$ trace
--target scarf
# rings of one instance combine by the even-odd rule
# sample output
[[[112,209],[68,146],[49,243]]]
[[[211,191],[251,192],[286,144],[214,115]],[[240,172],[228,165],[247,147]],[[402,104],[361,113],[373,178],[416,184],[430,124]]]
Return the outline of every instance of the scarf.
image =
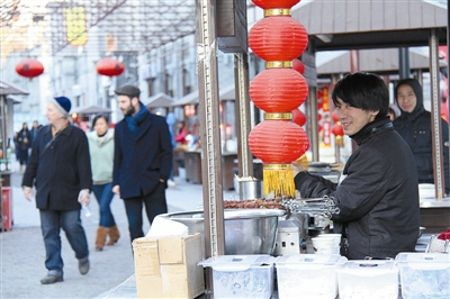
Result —
[[[139,126],[144,120],[147,116],[149,112],[143,104],[144,103],[140,102],[140,109],[136,114],[127,116],[125,118],[126,123],[128,128],[131,133],[136,134],[139,130]]]

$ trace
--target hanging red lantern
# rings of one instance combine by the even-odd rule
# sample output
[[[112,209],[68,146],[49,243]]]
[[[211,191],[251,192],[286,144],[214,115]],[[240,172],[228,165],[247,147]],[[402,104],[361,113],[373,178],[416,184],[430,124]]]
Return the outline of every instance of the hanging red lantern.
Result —
[[[337,136],[341,136],[341,138],[344,134],[344,131],[343,126],[339,124],[335,124],[332,129],[332,131],[333,135]]]
[[[98,74],[112,77],[113,76],[118,76],[124,72],[125,68],[124,64],[112,58],[104,58],[97,62],[96,69]]]
[[[295,59],[291,62],[293,62],[293,69],[302,74],[304,74],[305,70],[305,67],[303,63],[298,59]]]
[[[292,118],[293,122],[300,126],[302,126],[306,124],[306,117],[303,113],[303,112],[298,109],[294,109],[293,111],[292,109]]]
[[[251,152],[265,163],[273,163],[277,164],[282,163],[290,163],[298,158],[306,152],[309,146],[308,138],[303,128],[292,122],[280,120],[274,120],[270,121],[265,121],[256,126],[249,135],[249,145]]]
[[[249,46],[257,56],[267,61],[291,61],[301,55],[304,51],[308,43],[308,36],[304,27],[290,17],[280,16],[268,17],[261,20],[256,23],[249,33]]]
[[[16,68],[16,72],[20,75],[24,77],[30,78],[36,77],[40,75],[44,72],[44,67],[41,62],[35,59],[24,59],[17,64]]]
[[[257,107],[267,112],[290,112],[302,104],[306,99],[308,92],[308,85],[302,75],[292,69],[282,68],[274,69],[266,69],[255,77],[250,84],[249,95],[252,100]]]
[[[253,0],[252,2],[257,6],[258,6],[264,9],[289,8],[290,8],[301,1],[299,0]]]

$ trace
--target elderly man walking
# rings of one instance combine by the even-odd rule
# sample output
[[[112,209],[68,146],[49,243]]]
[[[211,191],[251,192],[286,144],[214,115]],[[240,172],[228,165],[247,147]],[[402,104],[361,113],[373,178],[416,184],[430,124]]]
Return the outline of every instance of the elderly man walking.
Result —
[[[25,197],[29,200],[33,198],[32,190],[33,184],[36,188],[36,205],[40,212],[41,228],[45,246],[46,256],[45,265],[48,271],[47,275],[41,280],[41,284],[50,284],[63,281],[63,262],[61,254],[61,248],[60,229],[63,229],[78,261],[79,271],[82,275],[87,274],[90,266],[88,257],[89,253],[86,235],[81,222],[80,213],[81,205],[89,204],[89,194],[92,187],[92,178],[88,143],[86,136],[82,130],[70,124],[68,117],[71,106],[70,100],[65,97],[58,97],[50,101],[47,107],[47,116],[49,125],[44,127],[39,131],[33,144],[32,153],[24,175],[22,185]]]

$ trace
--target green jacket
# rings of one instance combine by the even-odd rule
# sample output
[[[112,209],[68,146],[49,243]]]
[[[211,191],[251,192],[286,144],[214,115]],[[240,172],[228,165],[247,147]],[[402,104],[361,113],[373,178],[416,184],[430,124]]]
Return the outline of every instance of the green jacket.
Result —
[[[114,129],[109,129],[105,136],[99,137],[95,131],[88,133],[89,148],[91,160],[92,174],[92,178],[95,185],[103,184],[112,182],[114,153]]]

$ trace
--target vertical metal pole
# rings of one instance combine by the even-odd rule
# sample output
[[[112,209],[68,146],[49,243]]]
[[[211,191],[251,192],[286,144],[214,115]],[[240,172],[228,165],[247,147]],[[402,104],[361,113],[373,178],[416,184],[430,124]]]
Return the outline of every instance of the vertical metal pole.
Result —
[[[249,83],[249,73],[247,53],[234,53],[235,61],[235,90],[237,107],[236,111],[237,127],[238,149],[239,167],[239,177],[253,177],[253,167],[252,156],[249,150],[248,141],[248,136],[251,130],[250,115],[250,106],[248,93]]]
[[[1,95],[3,96],[0,96],[0,111],[1,123],[0,121],[1,127],[1,136],[2,146],[3,156],[5,160],[5,163],[6,171],[8,170],[8,166],[7,153],[7,140],[8,136],[7,123],[6,119],[7,117],[7,110],[6,108],[7,104],[6,102],[7,100],[5,95]]]
[[[319,161],[319,145],[318,122],[318,111],[317,106],[316,87],[309,86],[309,93],[306,107],[307,111],[308,118],[308,129],[311,142],[312,161]]]
[[[403,79],[410,78],[410,72],[409,53],[409,48],[405,47],[401,47],[403,48],[399,48],[399,63],[400,79]]]
[[[215,17],[215,0],[197,0],[197,37],[197,64],[200,106],[202,154],[202,168],[203,190],[205,235],[206,248],[205,252],[207,256],[214,256],[224,254],[224,224],[223,201],[222,175],[221,158],[221,146],[220,129],[219,104],[216,47],[217,48],[215,26],[216,28]]]
[[[429,42],[430,50],[430,66],[431,88],[432,118],[432,134],[433,156],[433,172],[434,178],[436,199],[441,201],[444,196],[444,192],[443,159],[443,152],[441,128],[440,106],[439,89],[439,69],[438,46],[438,39],[435,30],[432,28]]]

